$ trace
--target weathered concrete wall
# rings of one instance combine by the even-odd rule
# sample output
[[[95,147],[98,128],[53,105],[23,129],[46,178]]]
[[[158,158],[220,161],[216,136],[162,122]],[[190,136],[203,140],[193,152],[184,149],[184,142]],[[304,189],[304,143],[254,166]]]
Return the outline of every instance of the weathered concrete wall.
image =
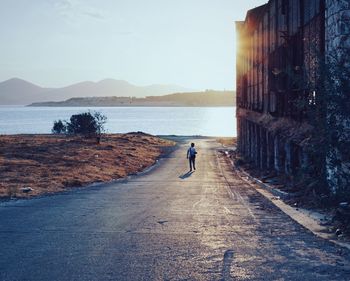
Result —
[[[326,59],[329,64],[336,63],[345,67],[350,67],[350,0],[326,0],[326,26],[325,30],[326,40]],[[350,162],[348,162],[349,156],[344,154],[349,154],[350,147],[346,153],[335,146],[329,150],[327,157],[327,179],[330,187],[334,194],[341,190],[349,190]],[[335,121],[339,127],[341,131],[338,136],[341,139],[350,139],[350,108],[347,116],[342,115]],[[334,93],[337,94],[346,95],[350,96],[349,93],[350,89],[341,89],[342,93]],[[333,108],[329,108],[328,116],[332,115]],[[335,124],[330,124],[331,126]]]
[[[336,55],[338,59],[342,59],[344,63],[349,64],[350,52],[349,54],[350,46],[350,0],[326,0],[326,27],[325,31],[326,35],[326,55],[329,56]]]

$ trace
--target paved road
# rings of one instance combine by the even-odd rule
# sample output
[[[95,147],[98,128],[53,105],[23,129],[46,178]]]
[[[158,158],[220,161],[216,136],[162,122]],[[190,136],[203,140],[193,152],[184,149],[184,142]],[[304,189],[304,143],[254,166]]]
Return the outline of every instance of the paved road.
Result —
[[[33,200],[0,204],[0,280],[51,280],[264,280],[350,280],[350,253],[315,236],[293,221],[231,172],[223,157],[218,157],[216,141],[209,139],[197,139],[196,144],[199,152],[197,172],[186,176],[187,166],[185,145],[165,159],[161,165],[146,175],[136,177],[126,182],[115,183]]]

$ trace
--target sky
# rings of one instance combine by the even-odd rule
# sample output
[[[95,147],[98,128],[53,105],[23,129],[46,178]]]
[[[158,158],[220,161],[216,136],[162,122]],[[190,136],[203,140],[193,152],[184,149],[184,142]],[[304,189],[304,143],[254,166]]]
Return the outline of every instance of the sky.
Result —
[[[83,81],[97,81],[108,78],[121,79],[140,86],[155,84],[172,84],[198,90],[211,89],[222,90],[235,88],[235,21],[244,20],[247,10],[265,3],[268,0],[92,0],[0,0],[0,32],[1,36],[0,53],[0,82],[15,77],[21,78],[44,87],[60,87]]]

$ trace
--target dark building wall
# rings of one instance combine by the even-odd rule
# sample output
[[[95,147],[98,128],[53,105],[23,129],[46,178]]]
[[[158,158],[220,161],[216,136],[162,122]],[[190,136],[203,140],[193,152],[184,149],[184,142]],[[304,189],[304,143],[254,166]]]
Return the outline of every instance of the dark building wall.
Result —
[[[237,108],[238,130],[238,146],[241,153],[245,158],[249,159],[262,169],[290,175],[296,174],[306,162],[307,158],[303,149],[303,140],[308,137],[310,129],[305,114],[305,106],[312,106],[316,95],[316,82],[319,60],[325,53],[325,2],[321,0],[270,0],[267,4],[248,11],[245,21],[236,23],[238,38],[237,67]]]
[[[350,0],[326,0],[326,59],[331,62],[335,55],[338,61],[337,63],[350,68]],[[327,178],[330,189],[335,193],[339,190],[349,190],[350,174],[350,147],[341,149],[336,146],[332,146],[327,155]],[[350,104],[348,98],[348,114],[343,114],[337,118],[336,124],[332,124],[331,120],[327,120],[331,126],[336,125],[339,129],[338,138],[342,140],[350,140]],[[343,89],[342,93],[335,93],[349,97],[350,89]],[[337,165],[332,164],[336,161]]]
[[[312,130],[307,112],[312,108],[318,107],[318,96],[321,61],[325,61],[328,68],[332,66],[332,62],[335,58],[336,65],[340,65],[346,69],[350,69],[350,0],[271,0],[266,4],[248,11],[245,20],[237,23],[238,42],[237,61],[237,109],[238,131],[238,148],[241,154],[263,170],[273,171],[280,174],[294,175],[309,165],[309,156],[304,148]],[[348,190],[350,179],[350,160],[348,150],[330,143],[325,161],[328,184],[331,191]],[[347,114],[330,115],[335,106],[324,105],[327,126],[338,126],[337,137],[340,141],[350,139],[350,107]],[[348,97],[350,89],[344,88],[326,95],[333,97]],[[339,78],[331,78],[336,85]],[[343,103],[348,105],[348,99]]]

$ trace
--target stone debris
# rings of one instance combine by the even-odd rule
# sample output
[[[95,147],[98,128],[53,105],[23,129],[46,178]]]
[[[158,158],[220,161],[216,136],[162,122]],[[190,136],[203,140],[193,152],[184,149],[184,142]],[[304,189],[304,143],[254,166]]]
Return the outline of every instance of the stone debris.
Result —
[[[24,187],[20,189],[23,193],[29,193],[34,190],[32,189],[34,188],[29,187]]]
[[[339,236],[342,234],[342,231],[338,228],[335,233],[338,237]]]

